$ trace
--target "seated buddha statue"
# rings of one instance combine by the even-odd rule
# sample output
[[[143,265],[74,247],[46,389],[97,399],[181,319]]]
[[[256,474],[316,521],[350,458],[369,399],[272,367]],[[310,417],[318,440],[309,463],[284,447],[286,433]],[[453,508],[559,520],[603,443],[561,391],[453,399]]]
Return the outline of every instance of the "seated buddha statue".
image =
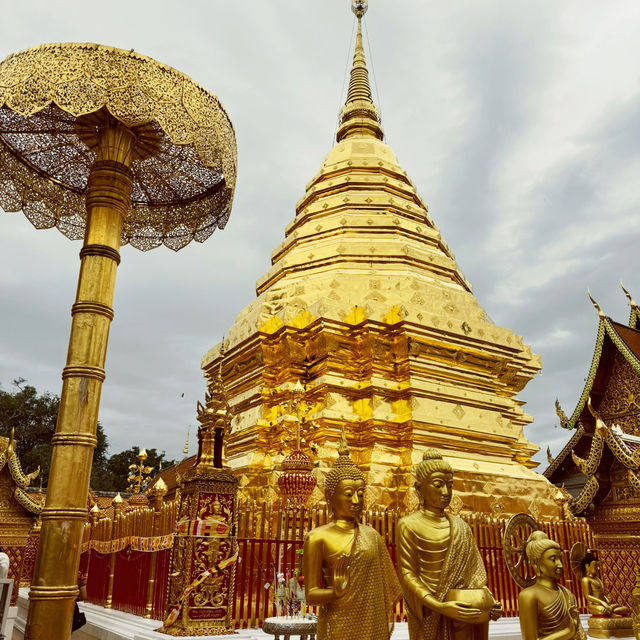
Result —
[[[578,609],[575,597],[568,589],[557,583],[563,571],[561,547],[555,541],[550,540],[543,531],[534,531],[527,540],[525,552],[530,565],[534,568],[536,577],[534,584],[522,590],[518,599],[520,623],[523,640],[584,640],[586,636],[580,622]]]
[[[589,613],[596,616],[610,617],[611,616],[629,616],[629,608],[625,606],[612,603],[605,593],[604,586],[602,581],[599,576],[599,563],[597,558],[592,552],[588,551],[581,561],[582,576],[580,581],[583,594],[587,600]]]
[[[363,507],[365,477],[351,460],[343,433],[339,457],[325,478],[325,495],[332,512],[331,522],[310,531],[305,538],[303,553],[303,571],[307,604],[318,606],[317,640],[389,640],[393,627],[395,602],[400,598],[400,589],[394,568],[383,539],[373,528],[359,523]]]
[[[429,449],[423,453],[423,460],[416,468],[416,486],[421,498],[421,509],[406,516],[398,521],[396,549],[399,575],[407,610],[410,640],[486,640],[488,636],[488,623],[490,618],[495,620],[501,616],[501,605],[497,603],[486,586],[487,576],[477,545],[469,527],[461,518],[444,512],[452,499],[453,469],[437,450]]]

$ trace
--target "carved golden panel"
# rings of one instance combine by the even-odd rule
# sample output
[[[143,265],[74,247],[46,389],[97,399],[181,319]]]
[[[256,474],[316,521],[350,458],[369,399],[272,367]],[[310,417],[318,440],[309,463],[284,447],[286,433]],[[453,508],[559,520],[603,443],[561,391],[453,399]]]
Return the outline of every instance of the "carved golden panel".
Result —
[[[620,537],[604,537],[596,535],[596,543],[603,581],[612,601],[630,606],[632,591],[635,585],[635,575],[640,565],[640,536],[626,538]]]
[[[620,353],[616,353],[611,376],[599,408],[602,417],[608,425],[618,424],[624,432],[633,435],[640,435],[640,377]]]

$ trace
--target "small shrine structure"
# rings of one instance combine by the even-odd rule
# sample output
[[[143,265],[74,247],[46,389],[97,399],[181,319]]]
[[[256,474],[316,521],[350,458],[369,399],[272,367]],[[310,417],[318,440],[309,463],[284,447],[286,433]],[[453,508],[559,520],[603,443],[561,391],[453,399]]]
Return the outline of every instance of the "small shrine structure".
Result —
[[[198,635],[218,635],[232,633],[234,628],[232,612],[236,563],[238,558],[236,535],[236,495],[239,481],[229,469],[224,467],[224,436],[228,433],[231,417],[221,380],[218,376],[206,397],[205,406],[198,402],[198,453],[193,463],[178,480],[180,493],[178,519],[175,531],[169,576],[167,603],[168,614],[160,631],[173,636]]]
[[[568,417],[555,402],[562,427],[575,432],[543,474],[554,484],[565,489],[567,507],[574,516],[583,516],[591,527],[605,587],[613,601],[630,606],[637,573],[640,568],[640,310],[627,292],[631,307],[630,319],[626,326],[606,316],[593,300],[600,316],[593,359],[584,388],[573,413]]]

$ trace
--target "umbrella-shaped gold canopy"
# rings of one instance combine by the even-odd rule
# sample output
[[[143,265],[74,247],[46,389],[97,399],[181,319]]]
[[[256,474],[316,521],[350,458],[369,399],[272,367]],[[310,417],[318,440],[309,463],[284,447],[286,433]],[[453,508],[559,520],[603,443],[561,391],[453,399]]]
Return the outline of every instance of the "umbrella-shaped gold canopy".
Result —
[[[219,100],[182,73],[138,53],[95,44],[45,44],[11,55],[0,64],[0,207],[7,211],[23,211],[36,228],[56,227],[69,238],[79,239],[84,236],[86,217],[85,196],[90,170],[97,156],[98,133],[109,119],[118,120],[137,136],[130,169],[133,185],[130,208],[123,222],[121,241],[144,251],[163,244],[177,251],[194,239],[200,243],[228,221],[235,184],[237,160],[235,134],[231,123]]]
[[[69,637],[77,592],[76,575],[86,514],[86,502],[106,355],[120,245],[126,242],[146,251],[163,243],[176,251],[192,240],[203,241],[228,220],[236,176],[236,147],[232,124],[217,99],[179,72],[138,54],[93,44],[42,45],[10,56],[0,64],[0,206],[7,210],[22,210],[37,228],[57,227],[70,238],[84,238],[66,362],[55,434],[52,439],[51,467],[25,631],[25,640],[64,640]]]

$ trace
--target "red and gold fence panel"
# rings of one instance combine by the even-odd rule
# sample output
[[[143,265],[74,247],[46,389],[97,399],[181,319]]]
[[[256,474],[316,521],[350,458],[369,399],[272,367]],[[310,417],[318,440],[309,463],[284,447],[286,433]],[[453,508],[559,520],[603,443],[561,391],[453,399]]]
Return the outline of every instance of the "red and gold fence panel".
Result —
[[[176,499],[154,507],[144,507],[128,512],[116,508],[113,517],[94,518],[87,525],[83,542],[82,571],[88,571],[88,598],[91,602],[135,614],[161,620],[166,614],[168,575],[171,562],[171,546],[176,525],[179,501]],[[275,587],[277,574],[301,568],[301,550],[305,534],[310,530],[329,521],[328,509],[324,503],[301,509],[281,508],[276,504],[239,499],[236,532],[239,554],[236,567],[235,592],[232,604],[234,624],[238,629],[259,626],[265,618],[276,615]],[[482,514],[462,512],[461,516],[471,528],[486,566],[489,587],[503,606],[505,616],[517,617],[517,601],[519,590],[508,574],[502,555],[502,540],[507,519]],[[545,532],[563,547],[565,572],[562,581],[576,596],[581,612],[586,612],[586,604],[579,586],[569,567],[569,551],[574,542],[581,540],[596,549],[591,531],[583,519],[570,521],[541,523]],[[398,520],[405,512],[379,507],[364,511],[362,521],[376,529],[386,542],[391,557],[395,565],[395,534]],[[396,620],[406,619],[401,600],[396,607]],[[155,561],[154,579],[150,581],[151,567]]]

